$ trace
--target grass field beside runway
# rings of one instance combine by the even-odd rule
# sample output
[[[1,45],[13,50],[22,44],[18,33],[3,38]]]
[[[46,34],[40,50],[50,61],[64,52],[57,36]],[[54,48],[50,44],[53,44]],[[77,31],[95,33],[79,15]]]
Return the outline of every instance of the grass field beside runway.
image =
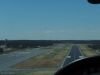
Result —
[[[96,56],[97,55],[96,51],[90,48],[85,44],[84,45],[80,45],[81,51],[82,54],[87,57]]]
[[[69,50],[70,46],[71,45],[67,45],[63,44],[61,45],[57,45],[52,47],[48,47],[49,49],[52,48],[51,49],[48,54],[38,56],[34,57],[33,57],[27,60],[17,64],[13,66],[14,68],[21,69],[30,69],[28,68],[35,70],[33,69],[38,68],[38,70],[37,71],[33,71],[33,72],[26,74],[29,75],[53,75],[53,74],[58,68],[61,64]],[[42,69],[43,68],[48,68],[49,69],[45,70],[41,71]],[[55,69],[53,70],[49,70],[50,67],[51,68]]]
[[[37,71],[35,72],[30,73],[27,75],[53,75],[55,71]]]

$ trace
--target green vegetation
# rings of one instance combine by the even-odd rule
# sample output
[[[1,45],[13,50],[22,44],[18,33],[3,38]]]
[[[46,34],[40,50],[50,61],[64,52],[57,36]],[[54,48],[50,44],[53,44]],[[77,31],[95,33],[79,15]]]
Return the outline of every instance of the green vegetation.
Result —
[[[89,44],[88,47],[94,49],[95,50],[99,50],[100,52],[100,44]]]
[[[38,68],[38,70],[36,71],[31,72],[30,74],[28,72],[28,75],[49,75],[53,75],[53,74],[58,68],[61,64],[65,57],[68,51],[68,46],[67,46],[63,44],[64,45],[60,44],[62,45],[59,45],[51,47],[51,49],[47,54],[34,57],[31,58],[27,60],[17,64],[12,67],[17,68],[23,69],[27,68],[25,69],[29,68],[28,69],[30,68],[34,70],[34,69]],[[51,68],[55,69],[53,70],[48,70]],[[46,68],[46,70],[40,71],[45,68]]]
[[[55,71],[37,71],[35,72],[30,73],[27,75],[53,75]]]
[[[96,56],[97,55],[96,51],[88,47],[88,45],[84,44],[85,45],[80,45],[81,51],[81,53],[87,57]]]
[[[57,64],[58,66],[60,62],[61,64],[61,60],[62,62],[65,56],[67,51],[66,47],[62,48],[58,49],[59,48],[51,49],[48,53],[48,54],[38,56],[34,57],[31,58],[21,63],[15,65],[16,68],[28,68],[41,67],[57,67]]]

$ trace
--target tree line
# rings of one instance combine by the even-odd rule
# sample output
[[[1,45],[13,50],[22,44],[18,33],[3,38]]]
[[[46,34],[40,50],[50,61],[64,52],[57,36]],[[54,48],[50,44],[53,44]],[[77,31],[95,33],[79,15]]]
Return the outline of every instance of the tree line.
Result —
[[[94,49],[95,50],[100,49],[100,44],[91,44],[89,45],[88,46],[88,47]]]

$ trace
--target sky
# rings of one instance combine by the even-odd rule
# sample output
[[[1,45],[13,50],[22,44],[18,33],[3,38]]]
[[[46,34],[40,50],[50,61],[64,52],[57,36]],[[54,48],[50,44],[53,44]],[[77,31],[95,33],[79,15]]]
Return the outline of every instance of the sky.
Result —
[[[100,40],[100,5],[94,5],[90,4],[85,0],[0,0],[0,40],[6,39],[13,40]]]

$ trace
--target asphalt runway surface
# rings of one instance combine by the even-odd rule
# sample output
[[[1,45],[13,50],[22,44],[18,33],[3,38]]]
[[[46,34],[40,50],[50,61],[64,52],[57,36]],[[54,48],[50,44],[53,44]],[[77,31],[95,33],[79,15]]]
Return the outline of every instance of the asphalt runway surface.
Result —
[[[69,53],[65,59],[63,65],[61,66],[65,66],[74,61],[78,59],[84,58],[84,57],[81,53],[80,49],[78,45],[73,45],[69,52]]]

